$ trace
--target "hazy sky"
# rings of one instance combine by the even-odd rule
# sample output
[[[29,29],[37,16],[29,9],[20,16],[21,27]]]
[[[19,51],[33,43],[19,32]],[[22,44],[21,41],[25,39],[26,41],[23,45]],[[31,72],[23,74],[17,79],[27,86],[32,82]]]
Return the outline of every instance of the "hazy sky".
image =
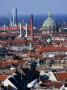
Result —
[[[32,13],[33,14],[46,14],[50,11],[55,14],[67,14],[67,0],[0,0],[0,15],[8,15],[8,11],[10,11],[11,14],[12,12],[12,8],[15,8],[15,6],[18,10],[18,14],[24,15],[22,14],[28,14],[28,15]]]

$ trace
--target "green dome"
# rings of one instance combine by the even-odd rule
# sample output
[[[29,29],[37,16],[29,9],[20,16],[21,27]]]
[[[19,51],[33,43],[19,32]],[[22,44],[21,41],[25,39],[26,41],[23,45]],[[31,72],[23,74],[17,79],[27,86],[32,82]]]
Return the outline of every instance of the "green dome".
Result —
[[[56,26],[56,23],[52,17],[53,16],[49,13],[48,17],[44,22],[42,26],[43,29],[54,28],[55,30]]]

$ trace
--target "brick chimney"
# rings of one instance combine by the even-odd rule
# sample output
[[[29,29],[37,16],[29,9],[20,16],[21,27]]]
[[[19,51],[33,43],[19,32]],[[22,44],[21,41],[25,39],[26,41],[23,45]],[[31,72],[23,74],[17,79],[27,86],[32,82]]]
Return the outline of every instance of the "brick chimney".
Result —
[[[30,24],[30,30],[31,34],[30,32],[31,36],[31,41],[33,42],[34,37],[33,26],[33,15],[31,15]]]

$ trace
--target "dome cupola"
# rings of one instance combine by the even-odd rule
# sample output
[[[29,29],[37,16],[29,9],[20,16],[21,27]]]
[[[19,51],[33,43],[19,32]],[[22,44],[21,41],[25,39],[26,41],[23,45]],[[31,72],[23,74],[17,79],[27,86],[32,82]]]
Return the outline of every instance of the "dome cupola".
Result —
[[[49,11],[48,17],[43,23],[42,28],[45,29],[54,29],[52,28],[56,29],[56,23],[52,17],[52,15]]]

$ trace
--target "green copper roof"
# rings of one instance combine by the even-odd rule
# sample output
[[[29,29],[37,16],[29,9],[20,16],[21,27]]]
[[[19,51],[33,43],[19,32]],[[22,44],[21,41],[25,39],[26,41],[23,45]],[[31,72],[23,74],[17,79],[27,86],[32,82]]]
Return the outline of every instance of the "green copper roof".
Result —
[[[48,17],[44,22],[42,26],[42,28],[56,28],[56,24],[53,18],[52,19],[52,15],[49,13]]]

